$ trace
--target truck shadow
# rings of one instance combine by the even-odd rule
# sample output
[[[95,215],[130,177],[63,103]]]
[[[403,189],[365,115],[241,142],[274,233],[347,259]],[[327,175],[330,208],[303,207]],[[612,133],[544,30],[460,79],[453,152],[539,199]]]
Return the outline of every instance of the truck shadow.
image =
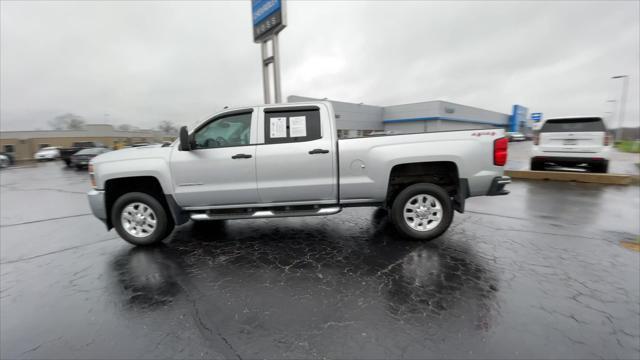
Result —
[[[335,223],[335,218],[302,218],[265,221],[254,220],[210,224],[200,227],[185,226],[177,230],[167,244],[158,247],[126,249],[112,260],[111,267],[117,289],[115,293],[129,311],[148,310],[164,307],[181,300],[206,299],[206,307],[216,307],[215,314],[234,311],[233,299],[255,298],[271,306],[270,312],[296,310],[301,322],[311,326],[317,321],[310,310],[319,303],[330,304],[358,301],[383,305],[383,314],[370,314],[374,321],[410,324],[431,327],[449,322],[464,328],[486,330],[491,326],[498,283],[495,272],[469,245],[469,241],[445,236],[431,243],[423,243],[397,239],[384,210],[359,210]],[[348,322],[352,315],[341,306],[326,305],[326,316]],[[297,298],[305,299],[309,292],[315,293],[314,300],[305,306],[305,301],[292,303]],[[216,317],[216,323],[236,322],[236,319]],[[279,300],[282,293],[289,294],[286,301]],[[232,300],[223,303],[221,296]],[[364,213],[367,217],[354,216]]]

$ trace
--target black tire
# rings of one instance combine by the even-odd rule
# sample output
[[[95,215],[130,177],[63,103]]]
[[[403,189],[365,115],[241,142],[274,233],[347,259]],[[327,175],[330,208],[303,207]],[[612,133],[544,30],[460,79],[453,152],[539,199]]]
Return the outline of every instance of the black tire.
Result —
[[[540,171],[544,170],[544,162],[533,160],[531,160],[530,165],[530,169],[533,171]]]
[[[71,161],[69,159],[65,159],[63,160],[68,168],[69,167],[71,166]]]
[[[390,217],[396,229],[404,236],[412,239],[424,241],[432,240],[445,232],[450,225],[453,218],[453,208],[451,199],[448,193],[441,187],[437,185],[428,183],[420,183],[409,186],[401,191],[396,197],[391,208]],[[436,198],[440,203],[443,210],[441,222],[435,228],[425,231],[415,230],[408,225],[404,218],[404,208],[406,203],[413,197],[420,194],[427,194]]]
[[[169,218],[165,209],[159,201],[149,194],[138,192],[132,192],[122,195],[117,199],[112,207],[111,214],[111,220],[119,236],[133,245],[142,246],[154,245],[162,241],[173,230],[174,224]],[[155,214],[156,222],[156,227],[151,234],[144,237],[137,237],[130,234],[125,230],[121,220],[121,213],[125,207],[136,202],[141,203],[151,208]]]
[[[599,173],[607,173],[608,171],[608,161],[605,162],[592,164],[591,165],[592,172]]]

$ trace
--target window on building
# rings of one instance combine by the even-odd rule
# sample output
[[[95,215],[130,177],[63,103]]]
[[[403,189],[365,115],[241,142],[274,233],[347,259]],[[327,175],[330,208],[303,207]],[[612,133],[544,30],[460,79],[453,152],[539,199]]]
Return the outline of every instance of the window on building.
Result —
[[[14,145],[4,145],[4,152],[9,153],[14,153],[15,151]]]
[[[310,109],[298,110],[292,109],[292,110],[273,112],[265,112],[264,132],[265,134],[265,143],[270,144],[300,142],[316,140],[321,138],[321,128],[320,113],[319,109]]]

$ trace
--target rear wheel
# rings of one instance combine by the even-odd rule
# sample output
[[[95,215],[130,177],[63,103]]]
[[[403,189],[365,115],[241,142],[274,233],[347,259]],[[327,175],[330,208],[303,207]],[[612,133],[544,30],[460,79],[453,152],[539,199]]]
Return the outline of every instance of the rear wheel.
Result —
[[[606,162],[596,163],[591,165],[592,171],[596,173],[607,173],[608,171],[608,161],[604,161]]]
[[[537,160],[533,160],[532,158],[530,165],[530,169],[533,171],[540,171],[544,170],[544,162]]]
[[[123,239],[132,244],[137,245],[150,245],[158,243],[164,239],[173,228],[166,211],[160,202],[152,196],[148,194],[139,192],[131,192],[123,195],[117,199],[112,208],[111,219],[117,232]]]
[[[434,184],[424,183],[420,183],[409,186],[400,192],[394,201],[391,210],[391,218],[397,230],[403,235],[413,239],[426,241],[436,238],[446,231],[450,224],[453,218],[453,208],[451,199],[446,191],[442,188]]]

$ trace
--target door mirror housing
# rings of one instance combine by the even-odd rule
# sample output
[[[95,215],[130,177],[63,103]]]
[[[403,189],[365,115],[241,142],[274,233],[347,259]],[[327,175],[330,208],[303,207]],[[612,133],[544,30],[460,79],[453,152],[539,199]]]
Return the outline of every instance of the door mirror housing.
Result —
[[[179,137],[180,141],[179,148],[180,151],[190,151],[191,149],[187,127],[186,126],[182,126],[179,131]]]

